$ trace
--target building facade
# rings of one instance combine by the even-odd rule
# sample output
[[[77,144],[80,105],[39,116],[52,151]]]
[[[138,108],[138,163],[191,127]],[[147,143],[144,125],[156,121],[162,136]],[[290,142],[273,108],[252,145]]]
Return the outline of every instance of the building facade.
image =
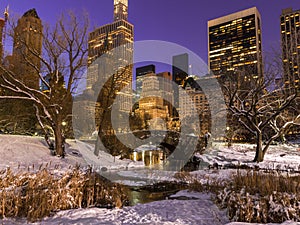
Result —
[[[172,81],[173,79],[173,75],[169,72],[160,72],[162,73],[157,73],[157,78],[158,76],[160,81],[159,84],[159,89],[164,100],[164,105],[168,106],[168,109],[171,114],[173,109],[174,103],[174,89]]]
[[[137,93],[138,97],[137,102],[137,106],[134,112],[136,116],[139,117],[143,124],[143,128],[149,128],[150,125],[154,129],[164,129],[163,125],[158,118],[163,119],[166,123],[170,118],[170,114],[173,104],[173,95],[172,80],[172,76],[170,72],[164,72],[156,74],[151,70],[156,68],[152,65],[144,67],[138,68],[137,69],[139,76],[137,76]]]
[[[261,26],[261,17],[259,12],[256,7],[254,7],[208,21],[208,62],[211,72],[218,77],[225,76],[228,74],[235,74],[239,78],[236,80],[243,79],[248,79],[257,78],[263,76],[262,51]]]
[[[300,76],[300,17],[300,10],[294,10],[294,12],[292,8],[282,9],[282,13],[280,17],[281,39],[282,54],[283,66],[283,78],[284,86],[289,93],[293,93],[295,89],[300,90],[299,82]]]
[[[194,127],[195,134],[196,133],[203,135],[207,132],[211,132],[211,125],[210,110],[208,101],[205,94],[199,85],[193,77],[189,75],[189,77],[185,79],[184,83],[183,88],[186,94],[182,95],[180,99],[180,116],[186,120],[192,127],[198,124],[193,122],[199,121],[199,126],[200,130]],[[199,118],[194,118],[195,111],[198,117]]]
[[[142,90],[143,82],[143,77],[147,74],[155,74],[156,72],[156,70],[155,65],[151,64],[152,65],[148,65],[136,68],[136,97],[139,98],[141,94]]]
[[[42,32],[43,28],[42,23],[35,9],[30,9],[19,19],[17,25],[14,29],[13,51],[12,58],[10,65],[18,78],[31,88],[38,89],[40,85],[40,81],[39,74],[41,66],[41,59],[35,55],[41,55],[42,51]],[[31,62],[34,65],[30,65],[27,61]]]

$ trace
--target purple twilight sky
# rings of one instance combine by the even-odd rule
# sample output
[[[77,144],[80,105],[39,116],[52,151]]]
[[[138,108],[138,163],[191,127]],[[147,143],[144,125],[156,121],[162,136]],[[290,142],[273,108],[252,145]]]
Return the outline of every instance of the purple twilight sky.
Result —
[[[279,39],[280,31],[279,17],[283,8],[291,7],[294,9],[300,9],[300,0],[230,0],[228,1],[220,0],[134,0],[129,0],[129,22],[133,23],[135,27],[135,41],[152,39],[173,42],[188,48],[196,53],[207,63],[207,21],[228,14],[251,7],[256,6],[261,13],[262,19],[263,50],[269,50],[272,46],[279,49],[280,45]],[[92,27],[97,27],[111,22],[113,17],[113,0],[20,0],[0,0],[0,11],[9,5],[10,14],[21,15],[30,8],[36,8],[39,15],[42,20],[50,24],[64,11],[72,10],[79,13],[83,9],[89,13]]]

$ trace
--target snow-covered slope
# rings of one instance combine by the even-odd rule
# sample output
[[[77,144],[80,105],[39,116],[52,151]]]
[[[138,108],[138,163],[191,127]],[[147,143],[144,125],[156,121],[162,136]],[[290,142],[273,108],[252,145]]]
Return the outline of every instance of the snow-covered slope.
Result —
[[[93,152],[94,151],[93,146],[86,143],[74,140],[67,140],[66,149],[66,157],[62,159],[55,156],[51,156],[45,141],[42,137],[37,137],[13,135],[0,135],[0,170],[9,167],[14,170],[23,169],[35,170],[41,167],[53,168],[59,170],[67,169],[71,166],[80,165],[83,167],[91,165],[97,168],[102,167],[106,167],[106,169],[120,169],[130,167],[140,167],[142,164],[138,162],[134,162],[130,160],[121,160],[116,157],[115,158],[106,152],[100,152],[99,156],[95,156]]]
[[[1,156],[0,165],[0,169],[5,169],[3,168],[9,167],[14,170],[19,169],[29,169],[31,170],[39,168],[41,165],[45,167],[46,165],[50,167],[63,168],[68,168],[69,165],[75,165],[76,163],[85,165],[85,161],[81,158],[76,157],[69,154],[65,159],[61,159],[57,157],[52,157],[48,148],[43,138],[41,137],[36,137],[13,135],[0,135],[0,158]]]

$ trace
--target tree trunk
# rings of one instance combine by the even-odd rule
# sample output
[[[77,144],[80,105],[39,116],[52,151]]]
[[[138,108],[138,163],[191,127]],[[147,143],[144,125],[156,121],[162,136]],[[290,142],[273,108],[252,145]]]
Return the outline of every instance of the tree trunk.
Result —
[[[56,154],[59,156],[64,157],[65,151],[64,153],[64,148],[65,142],[64,137],[62,131],[62,126],[61,121],[57,121],[53,130],[54,130],[55,140],[55,146]]]
[[[36,110],[36,117],[40,126],[44,133],[44,137],[47,144],[50,150],[54,150],[54,147],[52,142],[49,136],[48,132],[45,127],[41,119],[39,110],[37,105],[35,103],[34,106]]]
[[[256,136],[256,152],[255,157],[253,161],[256,162],[262,162],[264,158],[264,154],[265,155],[263,151],[262,144],[263,144],[262,137],[262,133],[260,132],[258,132]]]

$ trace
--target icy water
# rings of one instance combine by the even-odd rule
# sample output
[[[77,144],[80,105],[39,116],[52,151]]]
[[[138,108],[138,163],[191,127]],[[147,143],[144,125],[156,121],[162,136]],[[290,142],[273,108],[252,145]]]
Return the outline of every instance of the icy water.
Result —
[[[156,201],[168,199],[169,196],[179,191],[187,188],[186,184],[181,184],[174,182],[167,181],[161,182],[152,182],[148,179],[136,177],[125,177],[120,175],[121,171],[117,171],[115,172],[109,172],[101,173],[101,175],[117,183],[122,183],[125,185],[131,206],[138,204],[142,204],[151,202]],[[133,172],[137,170],[129,171],[129,172]]]
[[[165,200],[169,198],[169,196],[174,194],[177,192],[186,188],[186,186],[187,185],[170,182],[165,182],[161,183],[157,183],[153,185],[144,186],[140,187],[129,187],[128,185],[128,194],[131,207],[132,206],[140,203],[141,204],[152,202],[154,201]]]

